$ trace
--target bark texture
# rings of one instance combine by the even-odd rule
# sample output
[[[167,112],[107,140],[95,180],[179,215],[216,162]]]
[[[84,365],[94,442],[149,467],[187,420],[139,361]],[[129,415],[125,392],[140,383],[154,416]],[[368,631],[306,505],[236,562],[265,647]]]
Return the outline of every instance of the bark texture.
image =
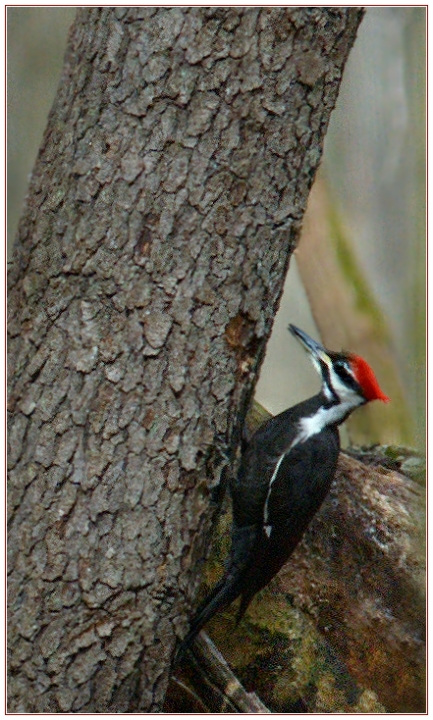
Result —
[[[235,444],[278,303],[290,254],[294,247],[346,59],[363,12],[357,8],[136,8],[80,9],[70,35],[63,75],[31,182],[10,272],[9,581],[9,712],[116,712],[159,711],[163,699],[176,637],[185,630],[187,613],[196,589],[211,515],[211,490],[218,481],[225,451]]]

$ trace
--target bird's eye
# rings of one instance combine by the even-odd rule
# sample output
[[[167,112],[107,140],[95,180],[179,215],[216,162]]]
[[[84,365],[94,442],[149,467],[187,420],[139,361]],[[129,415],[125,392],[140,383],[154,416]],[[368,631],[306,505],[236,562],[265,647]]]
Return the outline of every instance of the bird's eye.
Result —
[[[337,360],[334,364],[334,369],[335,371],[340,377],[345,378],[350,374],[348,371],[348,367],[346,362],[342,360]]]

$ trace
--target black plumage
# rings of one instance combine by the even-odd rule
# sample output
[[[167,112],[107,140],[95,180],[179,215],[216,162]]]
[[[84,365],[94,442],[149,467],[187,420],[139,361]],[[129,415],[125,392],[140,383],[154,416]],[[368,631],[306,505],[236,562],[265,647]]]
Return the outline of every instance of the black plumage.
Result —
[[[334,476],[340,447],[338,428],[335,424],[290,450],[298,414],[303,412],[305,407],[303,403],[272,418],[254,434],[244,453],[237,478],[231,483],[230,489],[233,507],[232,548],[224,575],[199,608],[191,623],[189,632],[183,643],[184,648],[188,646],[196,635],[214,614],[231,604],[237,597],[242,596],[237,618],[240,620],[254,595],[268,584],[285,563],[297,545],[310,521],[320,506],[328,491]],[[269,489],[269,484],[279,459],[285,452],[269,496],[269,515],[273,518],[274,524],[268,537],[264,524],[263,512]],[[321,405],[324,396],[320,394],[308,401],[312,411]],[[262,447],[266,447],[266,457],[262,457]],[[244,502],[247,493],[249,502]]]

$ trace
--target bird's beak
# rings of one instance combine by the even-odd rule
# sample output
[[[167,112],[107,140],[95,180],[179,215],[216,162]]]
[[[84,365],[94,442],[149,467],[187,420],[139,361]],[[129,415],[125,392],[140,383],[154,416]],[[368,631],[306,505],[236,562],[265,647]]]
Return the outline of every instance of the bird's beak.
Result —
[[[288,327],[289,331],[297,338],[310,355],[313,360],[321,360],[328,364],[329,362],[329,357],[327,352],[324,347],[309,336],[303,331],[291,324]]]

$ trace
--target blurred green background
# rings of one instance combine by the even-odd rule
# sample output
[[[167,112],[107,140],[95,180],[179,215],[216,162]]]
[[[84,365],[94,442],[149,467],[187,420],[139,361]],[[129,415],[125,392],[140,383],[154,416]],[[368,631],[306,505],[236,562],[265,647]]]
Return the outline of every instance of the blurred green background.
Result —
[[[390,423],[393,442],[410,442],[423,449],[425,441],[425,98],[426,7],[369,7],[346,67],[336,109],[331,118],[320,176],[332,214],[344,236],[346,258],[350,249],[350,278],[342,265],[341,275],[325,282],[325,296],[341,283],[359,295],[366,287],[378,310],[370,319],[370,339],[365,338],[365,347],[370,343],[373,325],[377,321],[382,334],[376,345],[376,354],[382,350],[401,380],[402,392],[386,409],[387,413],[404,414],[410,430],[400,430],[402,423]],[[77,9],[69,7],[8,7],[7,12],[7,102],[8,180],[7,227],[9,249],[13,243],[27,185],[59,79],[68,31]],[[342,322],[337,301],[333,304],[332,317],[323,317],[321,297],[313,298],[321,270],[308,270],[301,281],[296,259],[292,263],[257,390],[257,398],[268,410],[275,413],[316,392],[318,381],[306,360],[300,355],[286,329],[290,321],[318,337],[311,310],[316,299],[315,320],[327,342],[326,322],[337,329]],[[387,371],[375,366],[383,389],[389,394]],[[360,322],[358,334],[362,348],[363,328]],[[359,321],[355,314],[348,320],[355,326]],[[305,292],[307,276],[310,303]],[[370,441],[384,439],[373,434]]]

